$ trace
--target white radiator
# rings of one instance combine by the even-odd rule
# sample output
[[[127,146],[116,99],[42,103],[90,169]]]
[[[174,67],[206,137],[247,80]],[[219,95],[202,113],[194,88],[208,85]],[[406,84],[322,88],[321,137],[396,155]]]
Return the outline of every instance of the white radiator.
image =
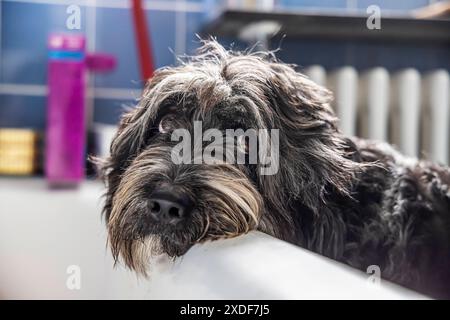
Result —
[[[389,142],[397,146],[400,151],[407,155],[429,159],[444,164],[449,164],[450,154],[450,79],[448,71],[441,69],[422,74],[413,68],[404,69],[391,74],[386,68],[379,67],[359,72],[351,66],[344,66],[335,70],[327,70],[318,64],[305,68],[304,73],[314,81],[329,88],[334,94],[333,106],[340,121],[340,128],[345,134]]]

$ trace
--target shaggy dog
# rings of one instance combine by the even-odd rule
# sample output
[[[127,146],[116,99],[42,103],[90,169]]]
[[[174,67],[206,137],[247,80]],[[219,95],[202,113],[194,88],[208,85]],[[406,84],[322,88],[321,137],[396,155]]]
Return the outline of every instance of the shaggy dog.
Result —
[[[382,277],[435,297],[450,297],[450,169],[433,164],[404,157],[387,144],[346,137],[338,130],[336,116],[330,106],[331,94],[288,65],[278,62],[271,53],[243,53],[227,51],[215,41],[205,41],[197,56],[187,58],[181,66],[158,69],[148,83],[137,107],[123,116],[117,133],[112,143],[110,157],[102,162],[107,191],[104,212],[113,256],[140,274],[147,274],[151,258],[156,255],[181,256],[195,243],[238,236],[253,230],[258,230],[363,270],[372,265],[380,266]],[[180,127],[192,133],[195,120],[202,121],[203,129],[275,129],[279,129],[279,168],[276,174],[261,174],[261,164],[238,164],[225,161],[212,164],[175,164],[171,156],[175,143],[170,135]]]

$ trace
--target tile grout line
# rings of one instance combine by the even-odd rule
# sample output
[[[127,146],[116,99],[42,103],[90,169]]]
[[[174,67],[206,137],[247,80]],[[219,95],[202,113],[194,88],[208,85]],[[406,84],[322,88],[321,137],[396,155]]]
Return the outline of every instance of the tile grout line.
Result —
[[[43,96],[47,95],[47,85],[32,85],[16,84],[0,83],[0,94],[18,95],[37,96]]]
[[[187,25],[186,12],[185,8],[186,2],[185,0],[176,0],[175,5],[181,10],[177,10],[175,16],[175,53],[177,56],[186,53],[186,44],[187,38],[186,40]]]
[[[99,87],[89,91],[87,95],[95,98],[108,99],[131,100],[137,99],[140,95],[141,89],[125,88],[103,88]],[[48,88],[47,85],[40,85],[18,84],[0,83],[0,94],[13,95],[34,96],[39,97],[43,97],[47,95]]]
[[[96,9],[97,11],[96,4],[97,0],[89,0],[89,3],[93,5],[86,8],[86,26],[87,48],[87,53],[96,53]],[[87,84],[86,89],[87,93],[85,98],[86,104],[85,108],[86,112],[86,122],[88,126],[93,124],[94,119],[95,97],[92,91],[95,86],[95,73],[88,71],[87,76]]]
[[[145,0],[144,5],[145,10],[171,11],[175,11],[179,10],[191,12],[203,12],[203,4],[195,2],[185,1],[186,3],[184,7],[180,8],[175,5],[170,1],[163,1],[159,0],[153,1]],[[77,4],[81,6],[92,6],[92,2],[89,0],[22,0],[5,0],[3,1],[8,2],[36,4],[61,5],[66,5]],[[126,9],[130,8],[129,1],[127,0],[98,0],[96,4],[97,8]]]

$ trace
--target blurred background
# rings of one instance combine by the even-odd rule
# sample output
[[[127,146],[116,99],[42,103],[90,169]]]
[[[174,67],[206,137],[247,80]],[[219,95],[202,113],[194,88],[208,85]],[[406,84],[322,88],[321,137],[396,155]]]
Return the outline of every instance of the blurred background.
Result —
[[[282,61],[296,64],[313,79],[335,91],[337,104],[346,104],[346,108],[335,106],[347,133],[388,140],[397,144],[405,152],[411,155],[429,155],[433,146],[419,129],[418,118],[421,104],[426,106],[427,87],[420,92],[429,73],[439,70],[438,78],[448,78],[450,63],[448,5],[447,1],[419,0],[386,1],[382,0],[232,0],[228,1],[200,0],[148,0],[142,2],[149,48],[148,54],[154,68],[177,64],[176,55],[193,54],[199,45],[198,36],[215,35],[225,46],[243,50],[257,43],[264,49],[280,49],[277,54]],[[93,153],[105,154],[109,137],[114,128],[103,126],[116,124],[125,106],[133,106],[143,85],[135,25],[131,0],[87,0],[83,1],[1,0],[0,83],[0,128],[24,128],[33,130],[26,132],[3,132],[3,137],[38,140],[32,173],[41,173],[44,166],[45,129],[49,122],[47,111],[49,91],[59,91],[58,84],[51,90],[48,70],[51,59],[48,43],[51,34],[84,35],[86,53],[107,53],[117,62],[107,71],[83,70],[87,77],[86,90],[83,94],[86,123],[88,150]],[[406,120],[414,125],[409,130],[409,144],[390,126],[386,108],[395,109],[403,92],[395,92],[395,76],[404,76],[409,90],[405,95],[418,95],[410,108],[414,114]],[[372,85],[374,99],[384,100],[375,109],[382,113],[379,119],[364,113],[367,107],[372,110],[370,94],[366,89]],[[441,146],[432,158],[444,162],[448,162],[448,143],[444,150]],[[435,20],[416,24],[413,17],[423,17]],[[14,156],[9,161],[17,166],[19,158]],[[0,163],[8,161],[4,150],[2,159]],[[371,82],[372,77],[378,83],[373,86]],[[367,78],[368,71],[376,71]],[[449,119],[441,113],[440,118]],[[398,124],[403,120],[393,119]]]
[[[227,47],[242,50],[255,45],[257,49],[276,50],[281,61],[298,64],[299,70],[335,93],[333,106],[341,120],[341,128],[345,133],[394,143],[404,153],[448,164],[450,155],[449,71],[450,67],[450,2],[434,0],[222,0],[83,0],[0,0],[0,262],[0,298],[41,297],[79,298],[122,297],[131,292],[126,280],[120,285],[122,295],[115,296],[110,286],[111,261],[105,248],[105,236],[100,218],[102,186],[98,181],[84,181],[95,173],[86,160],[88,154],[107,156],[111,136],[124,109],[135,105],[147,76],[156,68],[177,65],[177,55],[193,54],[200,44],[198,37],[214,36]],[[67,265],[82,265],[88,277],[95,279],[81,292],[66,289]],[[29,274],[30,258],[39,275]]]

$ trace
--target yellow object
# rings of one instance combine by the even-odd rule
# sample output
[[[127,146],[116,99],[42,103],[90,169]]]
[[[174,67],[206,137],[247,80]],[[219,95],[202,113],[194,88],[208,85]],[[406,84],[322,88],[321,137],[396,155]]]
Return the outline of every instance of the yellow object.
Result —
[[[21,175],[28,175],[33,173],[36,166],[37,150],[36,146],[37,146],[38,135],[35,131],[27,129],[0,129],[0,174]]]

